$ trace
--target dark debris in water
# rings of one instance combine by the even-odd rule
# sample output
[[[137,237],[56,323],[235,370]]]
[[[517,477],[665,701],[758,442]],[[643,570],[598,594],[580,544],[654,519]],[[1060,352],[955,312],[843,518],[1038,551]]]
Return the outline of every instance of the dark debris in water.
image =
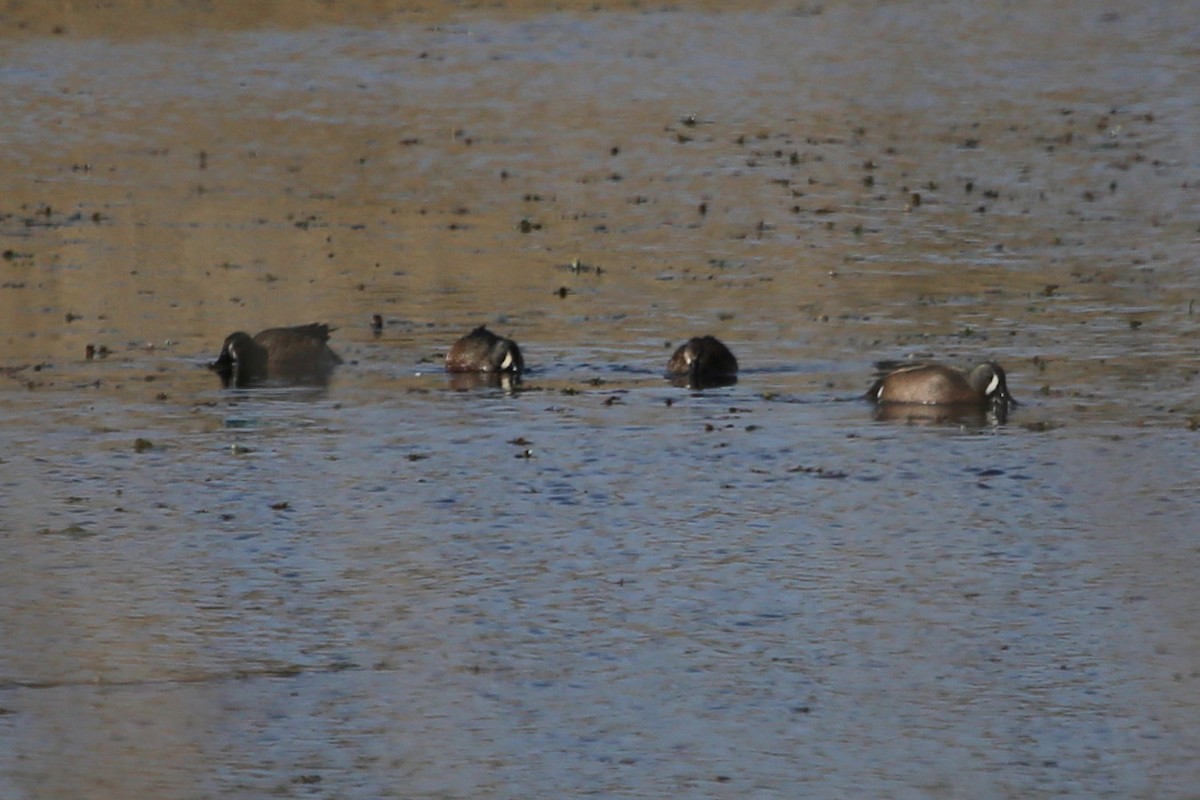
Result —
[[[0,376],[13,379],[20,379],[19,374],[23,371],[30,368],[29,364],[14,366],[0,367]]]
[[[91,529],[78,524],[71,524],[60,529],[42,528],[38,534],[50,536],[64,536],[74,539],[84,539],[97,535],[97,531]]]
[[[579,258],[575,258],[570,263],[564,264],[556,264],[555,268],[561,270],[568,271],[574,274],[592,273],[599,275],[604,272],[603,268],[598,266],[589,264],[582,262]]]
[[[818,466],[811,466],[799,465],[786,470],[790,473],[796,474],[796,473],[813,475],[818,478],[827,479],[844,479],[848,477],[848,473],[841,470],[836,470]]]
[[[94,224],[100,224],[109,218],[97,211],[90,214],[77,210],[69,214],[57,210],[48,204],[39,204],[36,208],[32,209],[25,205],[20,208],[27,213],[21,214],[7,213],[0,216],[0,223],[13,223],[26,229],[39,228],[59,228],[79,225],[90,221]],[[12,251],[6,250],[2,256],[6,259],[29,257],[22,254],[9,255]],[[90,165],[76,165],[75,171],[90,172]]]

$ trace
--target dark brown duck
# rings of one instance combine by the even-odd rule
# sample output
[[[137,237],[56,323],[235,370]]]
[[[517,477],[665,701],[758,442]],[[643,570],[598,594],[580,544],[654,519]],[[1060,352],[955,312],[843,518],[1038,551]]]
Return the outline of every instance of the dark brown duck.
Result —
[[[677,349],[671,357],[667,366],[668,376],[677,381],[685,383],[689,388],[701,388],[725,385],[735,383],[738,370],[737,360],[727,346],[714,336],[706,335],[691,338]]]
[[[479,326],[470,333],[457,340],[448,351],[445,358],[446,370],[453,373],[469,373],[478,372],[519,374],[524,371],[524,364],[521,352],[516,342],[511,339],[499,336],[487,330],[486,326]]]
[[[313,323],[306,325],[266,329],[252,337],[244,332],[236,332],[227,337],[217,359],[208,366],[221,377],[223,387],[234,386],[240,388],[266,383],[301,385],[326,385],[334,369],[343,360],[327,346],[331,329],[325,324]]]

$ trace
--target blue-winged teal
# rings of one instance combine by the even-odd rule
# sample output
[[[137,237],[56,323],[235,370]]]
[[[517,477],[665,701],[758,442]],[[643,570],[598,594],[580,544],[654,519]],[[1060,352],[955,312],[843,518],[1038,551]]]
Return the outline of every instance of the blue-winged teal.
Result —
[[[667,366],[668,375],[678,381],[685,381],[688,387],[697,388],[732,384],[737,381],[738,363],[731,351],[715,336],[707,335],[700,337],[693,337],[678,348],[671,357]]]
[[[343,360],[328,347],[330,329],[326,324],[313,323],[306,325],[266,329],[253,337],[244,332],[236,332],[227,337],[219,355],[208,367],[219,374],[224,386],[244,387],[267,382],[285,384],[308,385],[325,385],[333,370]]]
[[[446,354],[446,371],[454,373],[479,372],[520,374],[524,369],[523,359],[519,348],[515,341],[492,333],[483,326],[479,326],[470,333],[464,336],[454,343]]]
[[[894,362],[884,362],[879,365],[883,373],[866,394],[866,398],[882,406],[902,405],[907,406],[941,406],[971,409],[990,409],[1002,413],[1016,403],[1008,392],[1005,371],[995,362],[983,362],[968,372],[939,364],[921,363],[898,365]]]

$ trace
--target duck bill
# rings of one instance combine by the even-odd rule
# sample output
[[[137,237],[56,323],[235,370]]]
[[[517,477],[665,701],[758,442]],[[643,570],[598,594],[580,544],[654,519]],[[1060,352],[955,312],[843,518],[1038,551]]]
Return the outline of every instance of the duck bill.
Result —
[[[207,368],[212,371],[217,373],[221,380],[223,388],[227,388],[235,382],[237,370],[237,361],[231,356],[227,350],[223,350],[216,360],[207,364]]]

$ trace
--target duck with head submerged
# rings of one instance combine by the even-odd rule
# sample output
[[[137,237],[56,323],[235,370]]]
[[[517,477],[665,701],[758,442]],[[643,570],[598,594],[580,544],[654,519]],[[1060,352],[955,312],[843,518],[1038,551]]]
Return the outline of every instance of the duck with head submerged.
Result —
[[[445,356],[446,371],[453,373],[505,373],[518,377],[524,370],[524,361],[518,344],[511,339],[494,334],[482,325],[455,342]]]
[[[692,338],[675,350],[668,363],[667,370],[668,377],[674,382],[695,389],[732,385],[737,382],[738,362],[727,346],[714,336],[707,335]]]
[[[948,419],[971,414],[993,413],[1000,422],[1005,421],[1009,408],[1017,405],[1008,390],[1005,372],[999,364],[988,360],[967,371],[935,363],[920,363],[880,362],[877,366],[880,371],[878,378],[864,397],[875,403],[881,418],[931,417]]]
[[[334,368],[343,361],[328,345],[330,330],[328,325],[317,323],[304,325],[266,329],[252,337],[244,332],[235,332],[226,338],[217,359],[207,366],[220,376],[223,386],[242,388],[267,383],[316,386],[327,385]]]

